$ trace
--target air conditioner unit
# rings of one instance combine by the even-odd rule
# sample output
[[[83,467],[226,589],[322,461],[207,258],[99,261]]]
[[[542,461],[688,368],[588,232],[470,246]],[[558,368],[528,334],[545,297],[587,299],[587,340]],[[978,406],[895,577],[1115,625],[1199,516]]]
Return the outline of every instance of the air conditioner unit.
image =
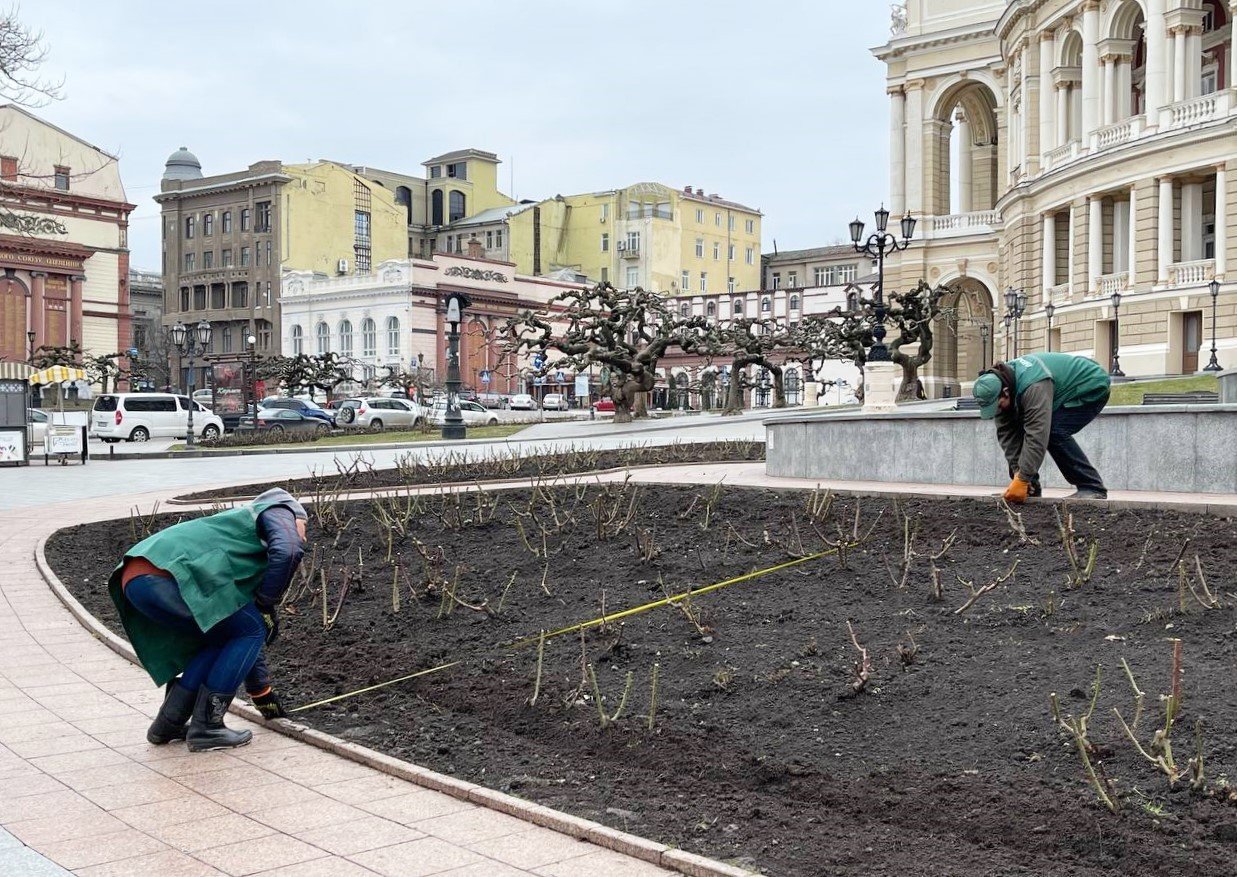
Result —
[[[339,274],[346,274],[348,271],[349,263],[347,259],[339,259],[337,263],[337,270]]]
[[[616,247],[617,251],[622,252],[627,249],[627,245],[625,241],[620,241],[616,243]]]
[[[600,218],[600,222],[604,224],[606,222],[606,218],[603,214]]]

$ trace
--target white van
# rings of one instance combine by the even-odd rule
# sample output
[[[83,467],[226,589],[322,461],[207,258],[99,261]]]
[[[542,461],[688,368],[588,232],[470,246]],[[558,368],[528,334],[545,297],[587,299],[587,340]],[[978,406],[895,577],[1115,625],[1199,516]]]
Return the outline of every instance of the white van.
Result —
[[[184,396],[162,393],[116,393],[96,396],[91,419],[91,431],[105,442],[111,443],[122,440],[144,442],[153,437],[168,437],[183,438],[187,436],[189,405],[193,405],[195,435],[204,438],[216,438],[223,433],[223,420],[208,409]]]

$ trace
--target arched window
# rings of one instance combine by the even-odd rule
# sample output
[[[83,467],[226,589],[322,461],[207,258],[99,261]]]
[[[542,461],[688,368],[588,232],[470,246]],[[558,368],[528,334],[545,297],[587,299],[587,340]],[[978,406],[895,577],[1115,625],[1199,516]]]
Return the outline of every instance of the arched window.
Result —
[[[321,355],[328,353],[330,349],[329,336],[329,328],[325,322],[319,322],[316,327],[316,338],[317,354]]]
[[[679,308],[680,316],[685,318],[690,316],[690,304],[686,302],[681,303]]]
[[[362,356],[372,357],[376,355],[377,350],[376,333],[376,325],[374,319],[366,317],[362,323]]]
[[[406,213],[406,219],[409,225],[413,223],[411,190],[405,186],[400,186],[396,188],[395,199],[396,203],[404,206]]]
[[[743,315],[743,303],[742,299],[734,299],[732,303],[732,313],[735,317],[739,317]]]
[[[339,351],[341,355],[346,357],[352,355],[353,348],[352,325],[350,321],[346,319],[339,322]]]
[[[465,195],[461,192],[452,190],[449,195],[449,211],[448,222],[454,222],[464,218],[466,214],[466,202]]]
[[[301,355],[304,351],[304,339],[302,327],[298,324],[291,327],[292,351],[293,355]]]
[[[771,299],[767,297],[761,299],[761,313],[771,313]]]
[[[851,312],[857,311],[859,307],[859,302],[857,293],[852,290],[846,294],[846,309]]]
[[[713,301],[709,301],[706,305],[706,316],[710,317],[714,317],[716,313],[716,303]]]
[[[204,215],[203,224],[203,232],[205,236],[213,236],[214,217],[212,213],[208,213]]]
[[[400,323],[397,317],[392,316],[387,319],[386,326],[388,354],[397,357],[400,353]]]
[[[443,191],[440,189],[436,189],[432,192],[431,199],[431,224],[436,225],[444,225],[444,204]]]
[[[789,308],[791,311],[795,311],[799,309],[799,295],[791,295],[789,298]]]
[[[191,216],[186,218],[185,223],[185,238],[192,239],[195,235],[196,221],[195,217]]]

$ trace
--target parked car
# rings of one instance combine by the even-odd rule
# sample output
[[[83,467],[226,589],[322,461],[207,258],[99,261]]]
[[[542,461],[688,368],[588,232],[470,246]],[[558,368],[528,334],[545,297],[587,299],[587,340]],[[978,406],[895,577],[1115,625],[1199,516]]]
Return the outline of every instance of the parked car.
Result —
[[[537,410],[538,406],[537,402],[531,395],[522,393],[511,396],[509,407],[513,410]]]
[[[365,397],[361,398],[341,400],[336,416],[337,423],[342,426],[371,429],[375,431],[391,427],[415,427],[424,422],[424,410],[414,402],[405,399]]]
[[[336,424],[336,419],[332,412],[325,410],[315,402],[306,399],[286,397],[275,397],[271,396],[261,401],[261,408],[280,408],[298,412],[308,417],[313,417],[322,420],[333,428]]]
[[[498,417],[476,402],[464,400],[458,402],[465,425],[472,426],[495,425],[499,423]],[[442,398],[441,403],[436,402],[430,412],[429,421],[436,425],[441,425],[445,422],[446,412],[446,400]]]
[[[593,410],[600,415],[608,414],[613,415],[615,412],[615,404],[611,398],[605,398],[599,400],[592,405]]]
[[[28,449],[32,454],[34,449],[43,446],[50,418],[47,413],[40,409],[27,409],[27,443]]]
[[[283,408],[262,408],[257,411],[256,422],[250,417],[242,419],[242,428],[248,428],[253,424],[259,432],[292,433],[310,433],[325,435],[331,431],[331,427],[319,418],[304,415],[300,412]]]
[[[171,437],[182,438],[188,435],[188,413],[193,405],[194,434],[203,438],[215,438],[223,433],[223,420],[203,405],[185,396],[162,393],[116,393],[97,395],[92,411],[91,423],[94,433],[108,444],[122,440],[144,442],[153,437]]]
[[[552,393],[544,396],[541,404],[543,409],[548,410],[560,410],[564,411],[569,409],[569,402],[567,396],[563,394]]]
[[[200,389],[193,391],[191,398],[200,403],[206,405],[212,404],[213,396],[213,391],[210,389]]]
[[[511,399],[504,394],[483,392],[478,394],[476,401],[484,407],[491,409],[498,409],[507,408]]]

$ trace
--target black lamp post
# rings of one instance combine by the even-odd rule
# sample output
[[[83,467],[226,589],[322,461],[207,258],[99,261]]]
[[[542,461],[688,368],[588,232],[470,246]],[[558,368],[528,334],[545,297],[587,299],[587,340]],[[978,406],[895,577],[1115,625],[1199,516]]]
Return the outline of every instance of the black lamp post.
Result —
[[[248,400],[245,404],[242,418],[249,416],[250,404],[253,409],[253,417],[252,426],[256,430],[256,412],[257,408],[256,397],[256,337],[250,333],[246,338],[248,361],[248,378],[247,382]]]
[[[1052,353],[1052,322],[1056,307],[1051,301],[1045,305],[1044,310],[1047,322],[1047,334],[1046,338],[1047,344],[1047,351]]]
[[[980,373],[990,367],[991,364],[989,359],[988,348],[990,329],[990,325],[986,322],[981,322],[979,327],[981,338],[981,362],[979,371]]]
[[[447,404],[441,438],[452,440],[466,438],[466,430],[458,402],[458,395],[461,383],[459,359],[459,327],[464,310],[472,303],[463,293],[452,293],[447,301],[446,320],[449,324],[446,385],[447,393]]]
[[[1209,289],[1212,301],[1211,354],[1209,363],[1204,367],[1203,371],[1209,372],[1222,371],[1222,366],[1218,363],[1216,337],[1216,323],[1217,303],[1220,287],[1219,281],[1213,278],[1210,282]]]
[[[187,353],[189,359],[188,384],[189,409],[188,413],[186,446],[191,449],[195,446],[193,419],[194,408],[193,391],[195,384],[195,355],[205,354],[209,347],[212,331],[210,323],[202,319],[192,330],[179,321],[170,330],[171,338],[180,355]]]
[[[1006,356],[1009,360],[1017,357],[1013,355],[1013,343],[1012,334],[1013,318],[1012,313],[1008,312],[1004,315],[1003,321],[1005,333],[1006,345]]]
[[[855,252],[866,254],[877,259],[878,267],[878,281],[876,289],[875,309],[876,323],[873,329],[874,342],[867,355],[867,362],[888,362],[892,359],[884,342],[886,331],[884,323],[887,311],[883,294],[884,262],[886,255],[908,248],[917,220],[908,213],[900,222],[902,235],[901,240],[886,230],[890,214],[883,206],[875,214],[877,231],[864,241],[864,223],[857,218],[848,225]]]
[[[1125,377],[1124,372],[1120,369],[1119,356],[1119,340],[1120,336],[1119,313],[1119,309],[1122,298],[1121,292],[1114,292],[1111,297],[1114,310],[1112,349],[1112,359],[1110,372],[1110,376],[1115,377]]]
[[[1028,299],[1025,293],[1010,286],[1006,292],[1004,298],[1007,309],[1007,316],[1012,317],[1013,329],[1013,357],[1017,358],[1019,349],[1018,338],[1021,317],[1025,311]]]

